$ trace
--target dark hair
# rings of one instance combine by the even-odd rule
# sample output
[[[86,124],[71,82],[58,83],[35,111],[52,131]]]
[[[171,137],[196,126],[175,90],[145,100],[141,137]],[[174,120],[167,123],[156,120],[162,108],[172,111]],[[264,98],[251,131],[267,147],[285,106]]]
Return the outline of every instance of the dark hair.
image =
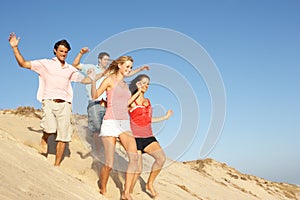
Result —
[[[98,60],[100,58],[101,59],[105,56],[111,57],[110,56],[107,52],[100,52],[98,55]]]
[[[131,95],[132,95],[137,92],[138,89],[136,83],[140,81],[144,78],[145,78],[149,79],[150,82],[150,78],[148,75],[144,74],[139,74],[141,75],[136,76],[131,82],[129,86],[129,91],[130,89]]]
[[[68,50],[69,52],[71,49],[70,44],[66,41],[68,40],[61,40],[57,42],[56,42],[54,46],[54,49],[57,50],[60,45],[61,45],[65,46]],[[54,55],[56,55],[55,51],[53,51]]]

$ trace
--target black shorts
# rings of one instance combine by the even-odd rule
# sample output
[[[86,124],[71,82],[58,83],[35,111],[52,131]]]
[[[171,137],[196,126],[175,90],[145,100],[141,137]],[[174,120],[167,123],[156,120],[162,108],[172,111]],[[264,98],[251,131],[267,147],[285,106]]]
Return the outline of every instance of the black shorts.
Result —
[[[146,138],[135,138],[137,146],[137,150],[143,151],[141,152],[144,153],[145,153],[144,150],[147,146],[153,142],[157,142],[156,138],[154,137],[150,137]]]

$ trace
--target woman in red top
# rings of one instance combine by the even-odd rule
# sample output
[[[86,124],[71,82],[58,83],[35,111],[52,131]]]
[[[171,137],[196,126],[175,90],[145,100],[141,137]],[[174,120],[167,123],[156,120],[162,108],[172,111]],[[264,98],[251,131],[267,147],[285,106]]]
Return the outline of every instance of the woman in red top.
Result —
[[[150,79],[146,74],[142,74],[133,79],[129,87],[132,95],[136,95],[139,94],[131,105],[129,110],[130,120],[130,124],[132,132],[135,138],[137,144],[138,156],[138,169],[133,181],[130,189],[130,193],[133,193],[133,189],[136,183],[136,182],[142,171],[142,153],[147,153],[155,159],[155,161],[152,166],[151,171],[146,186],[146,190],[148,190],[152,196],[157,196],[158,194],[153,187],[153,183],[156,178],[160,172],[165,162],[166,158],[165,154],[163,150],[157,141],[152,132],[151,122],[158,122],[163,120],[167,120],[172,114],[172,110],[168,111],[165,116],[153,118],[152,115],[152,108],[149,99],[145,98],[144,95],[148,88]]]

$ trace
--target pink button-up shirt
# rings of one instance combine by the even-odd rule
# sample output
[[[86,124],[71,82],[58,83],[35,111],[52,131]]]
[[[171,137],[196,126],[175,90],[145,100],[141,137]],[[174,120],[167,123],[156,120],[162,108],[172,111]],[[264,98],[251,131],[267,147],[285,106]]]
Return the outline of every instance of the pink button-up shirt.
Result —
[[[81,82],[84,76],[80,74],[78,70],[71,65],[66,63],[62,68],[60,61],[55,57],[51,59],[44,59],[31,61],[31,69],[39,74],[39,88],[37,94],[37,98],[40,102],[44,99],[62,99],[69,102],[72,102],[73,94],[71,83],[72,81],[77,82]]]

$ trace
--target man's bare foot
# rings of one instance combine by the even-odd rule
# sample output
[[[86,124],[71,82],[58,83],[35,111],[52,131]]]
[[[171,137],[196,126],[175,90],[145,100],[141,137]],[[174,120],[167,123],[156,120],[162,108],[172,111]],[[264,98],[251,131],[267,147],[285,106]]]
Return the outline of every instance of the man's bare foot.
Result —
[[[39,147],[39,153],[43,155],[47,155],[48,146],[46,142],[43,140],[42,139]]]
[[[128,193],[123,192],[121,198],[123,200],[133,200],[130,194]]]
[[[51,134],[48,134],[44,132],[43,131],[43,136],[42,136],[39,149],[39,153],[43,155],[47,156],[48,146],[48,139],[50,135]]]
[[[154,197],[158,196],[158,194],[155,190],[153,186],[154,185],[151,185],[147,183],[146,186],[146,190],[149,194],[150,192],[150,195]]]

